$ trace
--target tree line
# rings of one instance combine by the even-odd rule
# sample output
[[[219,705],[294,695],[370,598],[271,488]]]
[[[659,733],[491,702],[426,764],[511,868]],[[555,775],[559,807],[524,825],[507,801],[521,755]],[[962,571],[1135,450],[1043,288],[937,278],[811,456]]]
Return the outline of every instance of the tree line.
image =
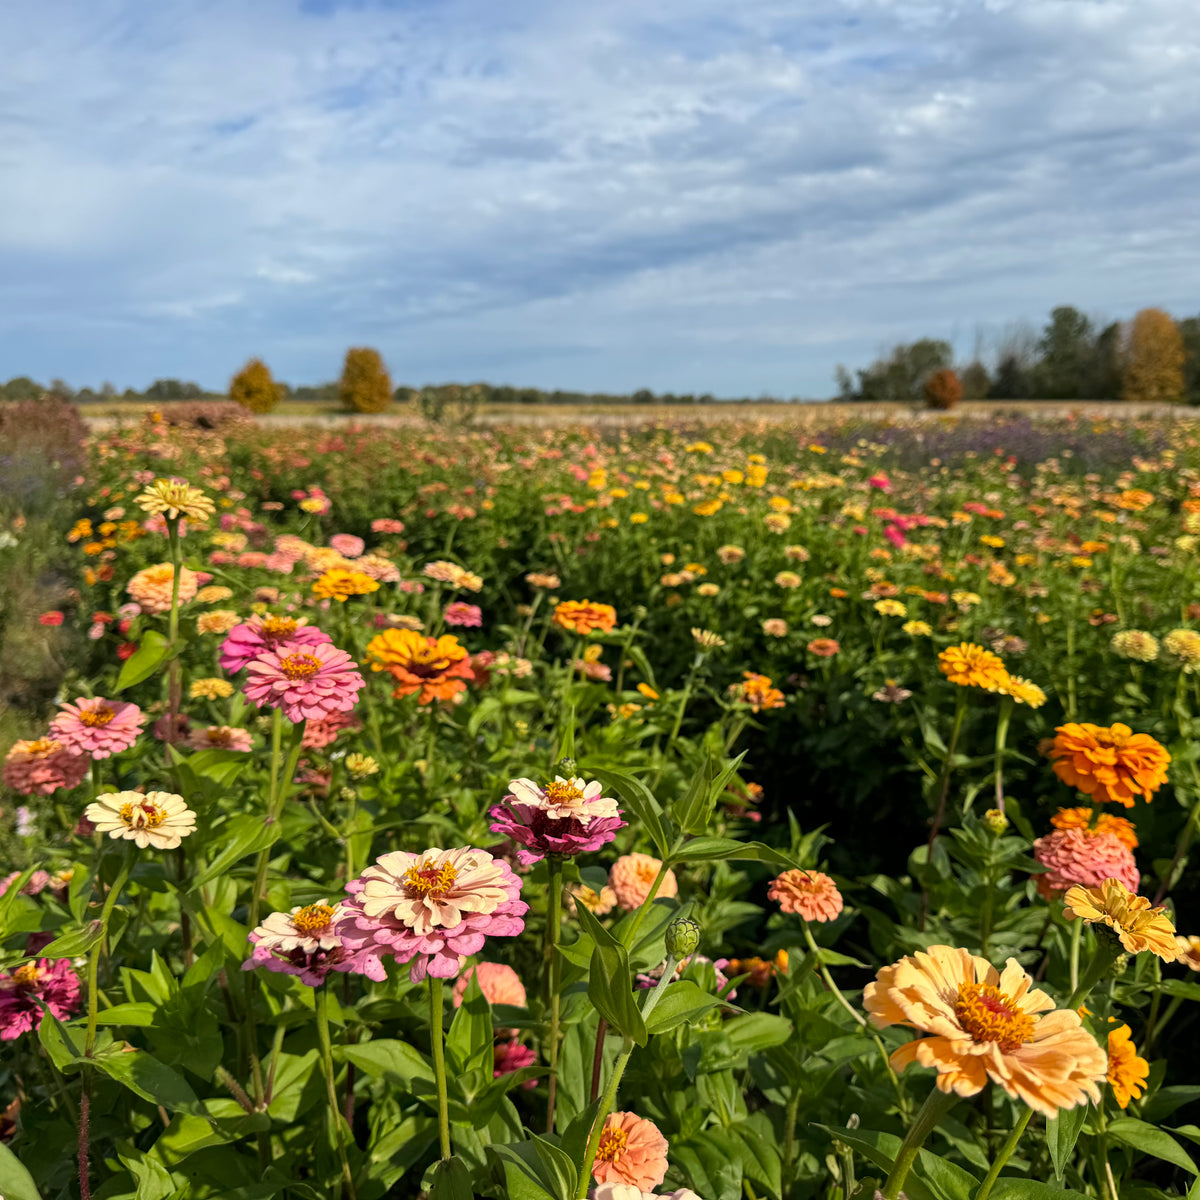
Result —
[[[924,399],[936,407],[949,407],[930,396],[929,384],[937,377],[935,392],[945,384],[948,373],[954,375],[963,400],[1121,400],[1135,402],[1200,404],[1200,316],[1176,320],[1159,307],[1142,309],[1128,322],[1108,322],[1087,315],[1070,305],[1055,307],[1040,334],[1018,325],[1001,335],[987,363],[978,337],[974,353],[967,363],[956,367],[952,345],[943,340],[925,339],[896,346],[853,374],[840,364],[835,373],[841,401],[916,402]]]

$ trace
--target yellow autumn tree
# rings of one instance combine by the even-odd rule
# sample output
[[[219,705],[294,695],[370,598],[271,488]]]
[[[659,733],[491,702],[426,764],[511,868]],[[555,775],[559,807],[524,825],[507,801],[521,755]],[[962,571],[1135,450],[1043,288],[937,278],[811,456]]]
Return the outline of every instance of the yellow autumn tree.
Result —
[[[1183,396],[1185,353],[1182,336],[1177,325],[1167,312],[1157,308],[1146,308],[1136,314],[1128,331],[1123,357],[1122,400],[1149,403],[1176,402]]]
[[[392,401],[392,385],[390,377],[379,353],[374,348],[356,347],[347,351],[339,387],[339,394],[342,406],[348,410],[365,413],[376,413],[384,411]]]
[[[273,380],[270,370],[262,360],[255,358],[248,361],[244,367],[234,375],[229,386],[229,398],[253,413],[266,413],[275,408],[281,397],[284,388]]]

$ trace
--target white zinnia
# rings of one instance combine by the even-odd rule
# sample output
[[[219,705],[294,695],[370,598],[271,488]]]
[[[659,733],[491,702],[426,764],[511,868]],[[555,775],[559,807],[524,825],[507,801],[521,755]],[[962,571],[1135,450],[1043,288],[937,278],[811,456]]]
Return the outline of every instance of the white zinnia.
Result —
[[[564,820],[573,818],[585,825],[595,818],[620,817],[620,812],[617,800],[602,796],[603,786],[598,782],[587,782],[581,778],[564,779],[556,776],[555,780],[543,787],[526,777],[510,780],[509,788],[512,799],[519,803],[539,809],[549,818]]]
[[[183,798],[177,794],[155,791],[144,794],[132,791],[99,795],[85,810],[85,815],[95,826],[98,832],[106,833],[113,839],[133,840],[139,848],[174,849],[180,845],[182,838],[195,832],[197,814],[188,808]]]

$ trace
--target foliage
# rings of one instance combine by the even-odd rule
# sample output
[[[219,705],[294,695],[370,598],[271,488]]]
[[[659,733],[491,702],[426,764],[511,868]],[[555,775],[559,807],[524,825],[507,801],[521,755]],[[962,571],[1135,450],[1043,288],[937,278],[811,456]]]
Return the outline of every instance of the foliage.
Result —
[[[1183,396],[1185,353],[1183,340],[1178,327],[1169,315],[1161,309],[1147,308],[1138,312],[1131,323],[1124,349],[1124,367],[1121,399],[1128,401],[1159,403],[1178,401]]]
[[[267,413],[274,409],[282,397],[282,388],[276,384],[268,367],[261,359],[253,358],[233,376],[229,386],[229,400],[254,413]]]
[[[389,375],[378,352],[371,348],[359,347],[349,349],[346,354],[339,389],[339,399],[344,409],[364,413],[375,413],[384,411],[392,402],[392,387]]]
[[[948,342],[932,339],[922,339],[914,343],[897,345],[886,357],[881,357],[864,370],[857,370],[857,385],[850,383],[850,375],[839,367],[839,381],[842,400],[888,402],[916,402],[922,399],[926,382],[933,373],[949,366],[952,360],[952,349]]]
[[[949,410],[959,403],[963,396],[963,386],[956,373],[951,368],[942,368],[929,377],[924,386],[925,403],[931,408],[939,410]]]

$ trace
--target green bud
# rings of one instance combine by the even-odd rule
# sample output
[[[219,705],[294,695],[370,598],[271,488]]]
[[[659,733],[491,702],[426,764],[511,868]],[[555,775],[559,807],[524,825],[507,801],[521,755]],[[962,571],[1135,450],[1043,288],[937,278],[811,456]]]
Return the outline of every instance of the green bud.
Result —
[[[1122,953],[1117,956],[1111,969],[1112,977],[1119,978],[1125,974],[1128,969],[1130,962],[1130,956],[1126,953]]]
[[[669,923],[665,932],[665,943],[668,954],[678,959],[686,957],[698,949],[700,942],[700,927],[697,922],[687,918],[677,917]]]
[[[339,800],[346,802],[353,802],[357,797],[357,791],[352,787],[344,786],[339,789]]]
[[[557,774],[567,778],[571,778],[575,776],[577,765],[576,760],[572,757],[565,757],[558,761],[554,769]]]
[[[998,809],[988,809],[984,815],[983,824],[996,836],[1002,835],[1009,828],[1009,821],[1002,811]]]

